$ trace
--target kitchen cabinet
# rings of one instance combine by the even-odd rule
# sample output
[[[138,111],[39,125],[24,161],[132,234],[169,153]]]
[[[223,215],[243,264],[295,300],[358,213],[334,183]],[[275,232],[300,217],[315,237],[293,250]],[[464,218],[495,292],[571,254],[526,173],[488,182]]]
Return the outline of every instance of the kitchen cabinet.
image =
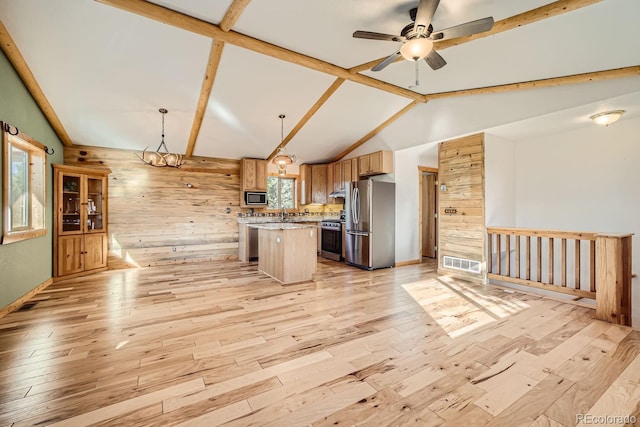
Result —
[[[240,199],[240,207],[253,207],[246,205],[244,195],[245,191],[253,191],[266,192],[267,188],[267,161],[259,159],[243,158],[240,165],[241,180]]]
[[[331,192],[344,190],[344,179],[343,162],[339,161],[331,164],[331,167],[333,171],[332,177],[332,181],[330,191]]]
[[[358,166],[359,176],[367,176],[391,173],[393,172],[393,155],[391,151],[379,151],[358,157]]]
[[[311,199],[311,203],[316,204],[326,204],[328,201],[327,182],[328,166],[327,164],[319,164],[317,165],[312,165],[312,172],[311,186],[312,190]]]
[[[328,169],[330,165],[324,164],[316,164],[312,165],[302,164],[299,169],[298,198],[300,205],[313,204],[326,204],[328,201]]]
[[[259,229],[258,237],[259,241],[258,248],[258,270],[264,273],[284,284],[298,283],[313,280],[313,275],[317,270],[317,238],[315,225],[272,223],[270,224],[259,224],[255,226]]]
[[[342,165],[342,188],[344,191],[347,187],[351,179],[352,169],[351,165],[352,165],[351,159],[347,160],[341,161]]]
[[[244,158],[241,161],[241,165],[242,183],[243,191],[266,191],[267,187],[267,161],[265,160]]]
[[[107,232],[107,208],[108,204],[107,189],[107,176],[111,171],[107,169],[102,169],[64,165],[54,165],[54,277],[70,277],[105,270],[107,266],[108,247]]]
[[[356,181],[358,181],[360,176],[359,173],[358,163],[358,159],[357,157],[351,159],[352,165],[352,169],[351,182]]]
[[[298,201],[300,205],[310,204],[312,199],[312,169],[311,165],[304,164],[299,167],[298,192]]]

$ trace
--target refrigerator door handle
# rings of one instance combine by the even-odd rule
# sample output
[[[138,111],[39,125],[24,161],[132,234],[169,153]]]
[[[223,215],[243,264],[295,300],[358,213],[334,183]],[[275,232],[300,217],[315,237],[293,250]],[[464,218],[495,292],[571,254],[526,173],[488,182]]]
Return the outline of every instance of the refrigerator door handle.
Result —
[[[353,187],[353,191],[351,195],[351,213],[352,221],[354,226],[357,225],[356,202],[356,194],[358,190],[357,187]]]
[[[354,202],[355,208],[354,210],[356,218],[355,223],[357,225],[359,225],[360,213],[360,199],[359,190],[357,186],[354,190],[354,198],[355,198]]]
[[[346,231],[346,234],[356,236],[368,236],[371,234],[368,232],[353,231],[349,230],[351,231]]]

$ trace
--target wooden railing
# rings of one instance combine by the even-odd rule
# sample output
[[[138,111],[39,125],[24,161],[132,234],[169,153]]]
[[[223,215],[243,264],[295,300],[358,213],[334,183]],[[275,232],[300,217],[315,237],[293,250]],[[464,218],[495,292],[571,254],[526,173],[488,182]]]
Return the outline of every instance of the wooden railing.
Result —
[[[596,318],[614,323],[631,325],[631,234],[623,234],[617,235],[596,233],[489,227],[487,243],[488,254],[487,263],[487,278],[494,280],[513,283],[571,295],[577,299],[588,298],[596,300]]]

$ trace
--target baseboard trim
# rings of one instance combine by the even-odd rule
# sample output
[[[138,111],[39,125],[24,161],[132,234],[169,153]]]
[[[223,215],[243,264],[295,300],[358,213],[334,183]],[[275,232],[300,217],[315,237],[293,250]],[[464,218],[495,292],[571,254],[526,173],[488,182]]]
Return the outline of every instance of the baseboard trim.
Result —
[[[68,279],[79,277],[92,274],[97,273],[104,271],[105,271],[109,268],[105,266],[106,267],[101,267],[96,269],[79,272],[62,276],[58,276],[53,278],[54,282],[55,283]]]
[[[24,295],[0,310],[0,318],[1,318],[14,311],[18,309],[26,302],[34,296],[46,288],[53,283],[53,278],[50,278],[45,281]]]
[[[488,280],[480,276],[474,276],[461,273],[454,272],[446,269],[438,268],[436,272],[440,275],[454,277],[454,278],[478,284],[486,285]]]
[[[395,267],[400,267],[409,265],[420,264],[422,260],[418,259],[414,259],[414,260],[403,261],[397,262],[395,263]]]

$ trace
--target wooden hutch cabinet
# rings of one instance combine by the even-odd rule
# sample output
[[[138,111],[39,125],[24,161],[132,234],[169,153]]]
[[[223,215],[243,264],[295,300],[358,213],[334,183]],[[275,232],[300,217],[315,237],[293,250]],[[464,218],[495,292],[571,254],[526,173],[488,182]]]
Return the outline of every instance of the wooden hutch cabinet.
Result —
[[[63,165],[54,165],[54,277],[71,277],[101,271],[107,268],[108,243],[107,236],[107,208],[108,204],[107,189],[107,178],[111,170],[104,168],[103,169]]]

